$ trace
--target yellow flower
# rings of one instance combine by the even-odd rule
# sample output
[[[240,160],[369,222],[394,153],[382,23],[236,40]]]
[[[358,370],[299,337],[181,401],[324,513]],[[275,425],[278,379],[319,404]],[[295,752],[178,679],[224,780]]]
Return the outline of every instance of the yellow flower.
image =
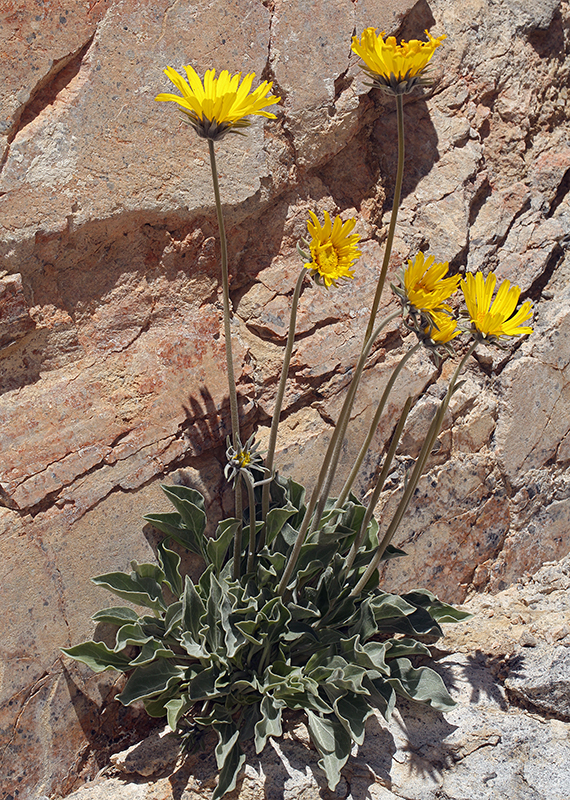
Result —
[[[496,276],[491,271],[485,280],[481,272],[477,272],[475,276],[469,272],[461,284],[472,325],[482,338],[489,339],[498,338],[502,336],[513,336],[533,333],[533,328],[521,325],[532,316],[532,306],[529,300],[524,302],[515,314],[515,310],[521,291],[518,286],[511,286],[507,279],[502,282],[492,303],[492,298],[496,283]]]
[[[241,72],[231,76],[227,70],[222,71],[217,79],[213,68],[205,73],[203,84],[195,70],[190,66],[184,66],[188,82],[173,68],[167,67],[164,71],[175,86],[182,92],[182,96],[169,93],[159,94],[155,99],[159,101],[172,101],[178,103],[199,136],[207,139],[218,140],[230,132],[238,132],[251,124],[245,118],[250,115],[258,115],[275,119],[275,114],[262,109],[277,102],[281,99],[269,94],[273,83],[265,81],[250,94],[251,88],[255,73],[248,73],[240,84]]]
[[[307,229],[312,238],[309,244],[312,261],[304,266],[311,271],[316,281],[328,289],[331,285],[336,286],[338,280],[343,278],[350,279],[354,277],[353,264],[362,254],[356,247],[360,238],[358,234],[350,234],[356,223],[356,219],[350,219],[343,223],[340,216],[336,217],[332,225],[328,212],[324,212],[325,222],[322,228],[314,212],[309,211],[312,221],[307,223]]]
[[[411,92],[417,85],[428,85],[429,81],[422,75],[435,50],[447,36],[443,35],[435,39],[426,29],[427,42],[412,40],[398,44],[393,36],[384,40],[385,32],[377,36],[375,28],[369,27],[363,31],[360,42],[355,35],[352,41],[352,50],[366,63],[362,68],[373,80],[375,86],[391,94],[405,94]]]
[[[424,331],[425,335],[429,337],[435,344],[446,344],[463,332],[457,326],[457,321],[451,314],[444,312],[431,312],[430,317],[433,324],[427,327]]]
[[[433,312],[445,307],[444,303],[458,288],[460,276],[443,277],[447,274],[449,267],[448,262],[436,263],[434,256],[428,256],[426,260],[424,254],[419,252],[413,262],[409,259],[408,266],[404,272],[404,287],[403,298],[405,302],[419,312],[430,313],[433,317]]]

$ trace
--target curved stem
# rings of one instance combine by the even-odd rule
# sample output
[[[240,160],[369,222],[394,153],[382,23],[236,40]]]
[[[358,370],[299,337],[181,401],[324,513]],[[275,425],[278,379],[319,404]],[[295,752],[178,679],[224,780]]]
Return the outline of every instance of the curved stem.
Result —
[[[378,281],[375,295],[365,336],[366,343],[372,332],[380,301],[383,290],[391,254],[398,212],[400,203],[403,178],[405,154],[403,99],[403,95],[396,95],[398,137],[398,161],[392,209],[381,272]]]
[[[271,476],[272,471],[280,417],[290,362],[294,344],[298,303],[304,279],[307,273],[303,265],[297,281],[292,299],[289,330],[283,360],[283,364],[277,392],[272,421],[267,455],[265,459],[265,466]],[[269,509],[270,493],[270,486],[268,482],[263,486],[262,499],[262,518],[264,522]]]
[[[344,503],[348,495],[357,476],[377,428],[386,403],[396,380],[399,374],[409,359],[421,346],[421,342],[417,342],[402,358],[393,371],[391,376],[385,388],[366,436],[350,474],[347,479],[334,508],[340,508]]]
[[[361,593],[374,571],[379,565],[385,550],[393,537],[397,529],[413,495],[426,462],[432,450],[442,425],[444,416],[455,389],[455,384],[464,365],[477,346],[477,341],[473,341],[455,371],[449,384],[447,392],[431,423],[429,430],[409,480],[389,526],[377,549],[376,553],[369,565],[349,596],[354,597]]]
[[[254,562],[256,551],[255,545],[256,543],[256,509],[254,487],[253,482],[244,470],[243,475],[243,479],[246,484],[248,493],[249,511],[249,549],[247,563],[247,573],[252,572],[254,567]]]
[[[326,452],[316,484],[313,490],[292,552],[287,563],[277,590],[278,595],[283,595],[297,560],[304,541],[328,471],[330,462],[337,444],[339,427],[342,426],[344,418],[350,415],[355,395],[365,363],[373,343],[383,328],[399,315],[399,311],[390,315],[378,325],[373,334],[365,344],[362,351],[337,423]],[[319,519],[320,519],[326,498],[322,503]]]
[[[237,394],[233,360],[231,337],[231,314],[229,294],[229,284],[227,240],[219,190],[218,174],[216,164],[214,144],[213,140],[208,139],[209,153],[220,239],[223,300],[224,333],[231,420],[232,442],[234,448],[238,449],[240,436]],[[237,481],[235,491],[235,517],[241,521],[242,515],[241,482]]]
[[[232,438],[233,447],[238,448],[239,430],[239,422],[236,383],[234,371],[231,338],[231,315],[229,293],[229,282],[227,244],[226,234],[219,189],[218,176],[215,157],[214,142],[208,138],[209,153],[220,238],[223,299],[224,333],[229,390]]]
[[[388,475],[404,426],[412,404],[412,398],[408,397],[395,430],[379,477],[370,500],[358,534],[347,557],[345,567],[346,573],[351,568],[359,548],[362,542]]]
[[[355,397],[365,365],[366,360],[370,352],[373,343],[383,328],[391,321],[399,316],[401,312],[397,311],[388,316],[376,329],[364,344],[351,384],[336,425],[329,449],[332,455],[328,451],[325,459],[327,463],[326,481],[322,482],[319,502],[311,526],[311,531],[316,530],[321,519],[322,515],[336,471],[342,450],[344,439]]]

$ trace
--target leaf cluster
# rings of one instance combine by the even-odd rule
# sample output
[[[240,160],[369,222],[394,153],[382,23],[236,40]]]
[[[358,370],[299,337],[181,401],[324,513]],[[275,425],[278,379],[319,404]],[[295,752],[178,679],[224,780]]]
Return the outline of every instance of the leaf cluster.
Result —
[[[232,553],[238,520],[222,520],[213,539],[204,535],[206,520],[203,497],[190,487],[163,486],[176,511],[145,517],[167,537],[157,547],[158,564],[133,564],[131,573],[116,572],[93,578],[93,582],[143,610],[142,614],[130,606],[111,607],[95,613],[93,620],[117,625],[114,648],[92,640],[63,651],[98,672],[113,668],[130,675],[118,699],[126,706],[141,700],[151,716],[166,717],[169,725],[182,734],[187,746],[194,746],[208,728],[217,732],[216,758],[220,773],[214,799],[233,789],[244,759],[241,743],[252,739],[259,754],[270,736],[280,736],[284,710],[304,710],[309,732],[331,789],[335,788],[353,743],[362,744],[366,719],[377,709],[388,720],[398,694],[446,711],[454,705],[439,675],[426,666],[415,667],[412,659],[431,655],[427,645],[442,635],[440,623],[458,621],[468,616],[421,590],[398,596],[380,590],[376,571],[358,597],[349,597],[378,546],[378,523],[372,519],[352,565],[347,569],[346,557],[363,521],[366,508],[352,495],[339,511],[330,501],[318,528],[306,539],[283,597],[276,590],[305,512],[303,486],[277,477],[271,483],[271,507],[264,523],[256,522],[259,546],[252,570],[247,572],[247,553]],[[182,574],[180,555],[172,549],[171,540],[204,558],[205,569],[197,583]],[[240,580],[233,579],[233,558],[242,559]],[[385,558],[406,555],[389,545]]]

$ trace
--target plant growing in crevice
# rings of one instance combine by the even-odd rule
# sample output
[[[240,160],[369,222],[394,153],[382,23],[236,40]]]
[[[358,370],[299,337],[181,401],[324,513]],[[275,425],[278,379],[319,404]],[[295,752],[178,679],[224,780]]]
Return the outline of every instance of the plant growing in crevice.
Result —
[[[530,302],[515,311],[521,290],[503,281],[493,302],[496,276],[448,275],[448,264],[418,252],[392,287],[402,307],[382,320],[376,318],[388,270],[401,190],[404,162],[403,95],[426,83],[425,68],[443,38],[400,43],[368,29],[352,43],[374,85],[395,96],[398,114],[398,165],[395,195],[382,265],[360,353],[314,487],[308,498],[302,485],[273,471],[281,411],[295,338],[297,306],[308,277],[322,290],[336,289],[339,280],[351,280],[360,254],[354,220],[310,215],[306,238],[297,246],[302,264],[291,302],[290,324],[266,454],[259,454],[253,436],[242,445],[231,344],[231,313],[227,248],[214,145],[230,133],[245,133],[249,115],[275,116],[264,109],[278,101],[266,81],[251,92],[254,77],[207,71],[203,82],[192,67],[185,67],[187,81],[170,67],[165,72],[182,94],[161,94],[156,99],[176,102],[197,134],[208,142],[221,245],[224,327],[230,399],[231,435],[228,439],[226,477],[235,489],[235,516],[219,522],[214,538],[205,537],[206,514],[203,496],[191,487],[163,486],[175,511],[145,516],[164,536],[157,549],[158,564],[132,564],[131,573],[113,572],[92,581],[133,605],[111,607],[95,613],[93,620],[117,626],[114,647],[92,640],[63,651],[97,671],[116,669],[130,676],[118,698],[125,706],[141,700],[150,716],[165,717],[187,747],[195,747],[207,729],[217,732],[216,755],[220,778],[213,797],[218,799],[234,787],[245,757],[240,744],[252,739],[259,754],[270,736],[280,736],[284,710],[304,710],[310,735],[331,789],[335,788],[353,745],[363,743],[366,719],[376,710],[389,720],[398,694],[445,712],[455,705],[438,674],[428,666],[417,666],[414,659],[430,657],[429,646],[442,635],[441,623],[459,621],[468,615],[420,589],[397,596],[381,589],[378,568],[382,561],[406,555],[391,544],[435,444],[451,398],[460,385],[460,374],[480,340],[497,344],[502,337],[529,333]],[[410,395],[396,421],[366,506],[353,493],[354,484],[392,391],[410,357],[423,347],[437,360],[453,354],[462,334],[469,338],[438,407],[391,519],[377,521],[374,515],[415,398]],[[398,317],[418,341],[400,358],[379,400],[368,431],[338,497],[330,497],[363,371],[379,334]],[[184,573],[172,541],[204,559],[204,570],[197,582]],[[457,321],[449,301],[460,285],[465,295],[467,324]]]

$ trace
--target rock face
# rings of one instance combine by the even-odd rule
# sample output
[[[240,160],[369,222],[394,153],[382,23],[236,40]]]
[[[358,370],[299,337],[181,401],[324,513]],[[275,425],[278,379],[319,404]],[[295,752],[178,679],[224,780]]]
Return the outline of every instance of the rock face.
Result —
[[[8,798],[67,792],[96,771],[104,748],[122,747],[108,731],[134,724],[128,716],[111,725],[115,685],[59,660],[59,649],[90,636],[89,616],[105,602],[88,577],[153,558],[154,532],[142,528],[143,513],[168,509],[158,483],[188,479],[203,486],[214,518],[230,511],[219,461],[228,423],[215,217],[206,148],[155,95],[168,87],[161,68],[192,63],[201,74],[212,65],[273,80],[283,100],[279,117],[217,148],[230,241],[235,357],[245,424],[266,439],[287,328],[289,299],[300,265],[294,247],[305,231],[308,209],[357,216],[363,254],[355,281],[334,292],[304,290],[277,467],[310,485],[358,351],[382,253],[395,173],[395,111],[393,102],[367,87],[349,47],[352,32],[371,25],[408,38],[422,37],[424,29],[449,36],[434,58],[435,88],[405,101],[407,169],[391,272],[421,248],[456,267],[492,269],[518,283],[536,304],[534,336],[505,352],[481,349],[453,403],[440,443],[399,534],[409,557],[387,566],[383,581],[392,591],[421,584],[450,601],[462,601],[470,590],[502,591],[524,574],[568,553],[570,512],[569,321],[569,238],[568,4],[563,0],[468,0],[459,6],[451,0],[331,0],[224,0],[189,2],[113,0],[107,3],[8,3],[0,11],[5,71],[0,119],[0,548],[1,671],[0,768]],[[397,412],[409,392],[426,393],[414,413],[420,429],[451,372],[447,363],[439,373],[424,355],[410,361],[393,394],[364,468],[358,490],[366,492]],[[394,323],[371,358],[346,445],[346,464],[358,448],[380,390],[408,341]],[[410,433],[379,510],[391,508],[417,441]],[[387,297],[383,311],[397,306]]]
[[[284,738],[271,743],[259,757],[250,751],[244,774],[231,798],[281,797],[285,800],[317,800],[323,796],[353,800],[369,796],[373,800],[504,800],[566,800],[570,783],[570,693],[570,632],[568,620],[570,561],[568,557],[494,596],[480,594],[465,604],[475,615],[471,621],[455,626],[447,625],[438,667],[458,705],[444,716],[412,702],[400,704],[389,726],[381,718],[369,720],[364,744],[350,758],[335,792],[327,792],[325,778],[316,766],[317,754],[309,748],[307,730],[300,721],[293,722]],[[111,758],[115,768],[112,777],[87,784],[69,797],[73,800],[105,800],[121,796],[134,800],[170,800],[175,797],[191,800],[211,798],[216,769],[212,752],[177,761],[176,741],[167,734],[156,735]]]

